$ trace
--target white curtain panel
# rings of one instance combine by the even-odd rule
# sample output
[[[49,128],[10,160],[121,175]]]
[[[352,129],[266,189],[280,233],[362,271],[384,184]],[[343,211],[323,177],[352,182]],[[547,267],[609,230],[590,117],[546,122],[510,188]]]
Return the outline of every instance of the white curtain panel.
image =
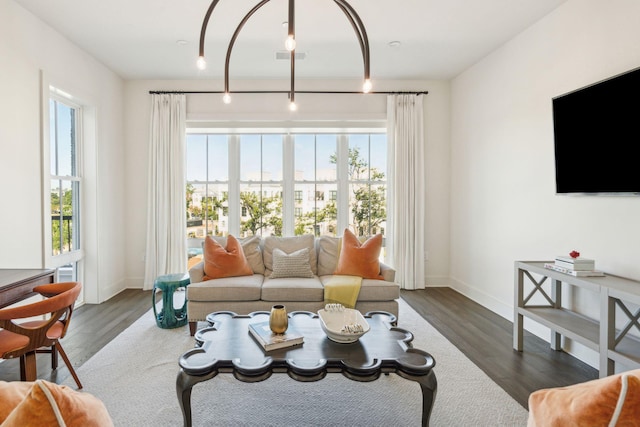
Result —
[[[186,98],[184,94],[153,94],[152,99],[149,149],[147,221],[147,240],[145,258],[145,268],[144,289],[152,289],[155,279],[160,275],[186,272],[187,268],[185,194],[185,166]]]
[[[389,176],[388,185],[390,189],[388,201],[387,246],[388,258],[396,270],[396,280],[403,289],[425,289],[425,169],[423,95],[388,95],[387,102],[388,161]]]

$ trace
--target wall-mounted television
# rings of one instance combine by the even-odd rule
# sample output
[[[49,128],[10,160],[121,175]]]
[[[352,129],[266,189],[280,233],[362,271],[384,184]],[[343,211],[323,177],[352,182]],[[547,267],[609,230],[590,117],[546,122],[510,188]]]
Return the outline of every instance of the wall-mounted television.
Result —
[[[554,134],[556,189],[556,194],[640,195],[640,158],[637,153],[640,148],[640,68],[639,68],[556,97],[552,99]]]

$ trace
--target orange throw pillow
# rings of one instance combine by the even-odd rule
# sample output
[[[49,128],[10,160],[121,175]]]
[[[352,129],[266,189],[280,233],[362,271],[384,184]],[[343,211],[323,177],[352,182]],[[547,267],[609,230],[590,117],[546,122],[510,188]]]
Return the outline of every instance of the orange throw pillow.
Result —
[[[204,258],[204,281],[220,278],[229,277],[253,275],[253,271],[245,256],[240,242],[234,236],[230,235],[227,237],[226,248],[222,247],[219,243],[209,236],[205,239],[203,252]]]
[[[382,245],[382,235],[378,234],[371,237],[361,244],[358,239],[349,229],[345,229],[337,267],[334,274],[339,275],[345,275],[358,276],[367,279],[381,279],[379,257]]]
[[[30,392],[33,382],[19,381],[5,382],[7,381],[0,381],[0,426],[13,410]]]
[[[528,427],[599,426],[640,426],[640,369],[626,372],[570,386],[538,390],[529,395],[529,412]]]
[[[113,427],[113,422],[104,404],[97,398],[89,393],[76,391],[66,386],[57,384],[42,380],[29,383],[30,387],[29,391],[22,400],[12,411],[3,422],[1,426],[12,427],[33,427],[66,425],[68,427]]]

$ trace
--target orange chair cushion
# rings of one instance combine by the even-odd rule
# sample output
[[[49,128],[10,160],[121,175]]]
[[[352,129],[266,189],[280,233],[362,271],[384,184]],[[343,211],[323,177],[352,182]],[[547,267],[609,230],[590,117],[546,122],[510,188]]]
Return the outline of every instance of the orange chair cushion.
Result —
[[[69,427],[113,427],[113,422],[104,404],[94,396],[88,393],[76,391],[66,386],[57,384],[42,380],[38,380],[34,382],[20,382],[10,383],[0,382],[0,416],[0,421],[3,427],[32,427],[65,425]],[[17,399],[22,395],[22,399]]]
[[[240,242],[234,236],[230,235],[227,237],[226,248],[221,245],[209,236],[206,237],[203,250],[204,258],[204,281],[220,278],[229,277],[253,275],[253,271],[245,256]]]
[[[538,390],[529,395],[529,412],[528,427],[604,426],[631,427],[640,427],[640,369],[638,369],[570,386]]]
[[[48,329],[46,335],[48,339],[60,339],[64,330],[64,325],[61,321],[57,321]],[[23,322],[19,325],[23,327],[38,328],[42,324],[46,323],[46,320],[41,320],[37,321],[33,321]]]
[[[382,245],[382,235],[378,234],[371,237],[362,244],[358,239],[349,229],[345,229],[342,241],[342,245],[339,256],[337,268],[334,273],[336,275],[345,275],[358,276],[367,279],[381,279],[379,257]]]
[[[4,330],[0,330],[0,358],[3,358],[3,356],[6,352],[11,351],[22,348],[28,345],[30,341],[29,337]]]

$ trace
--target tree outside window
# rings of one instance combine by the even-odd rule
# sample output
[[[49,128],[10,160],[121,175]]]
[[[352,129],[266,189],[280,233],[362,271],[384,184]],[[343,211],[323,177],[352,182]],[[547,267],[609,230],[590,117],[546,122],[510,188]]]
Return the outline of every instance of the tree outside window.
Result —
[[[238,232],[241,237],[252,235],[283,235],[285,228],[284,220],[292,220],[293,234],[335,235],[342,232],[338,227],[338,217],[348,221],[348,227],[360,236],[384,232],[386,221],[386,134],[314,134],[293,134],[292,155],[284,156],[284,135],[215,135],[217,144],[209,145],[207,155],[186,157],[204,161],[203,169],[210,170],[206,163],[207,159],[215,158],[218,165],[216,169],[224,168],[224,178],[214,181],[206,177],[201,181],[187,179],[187,221],[199,218],[211,223],[207,226],[209,233],[225,235],[229,233],[230,200],[239,200],[239,205],[236,211]],[[295,170],[288,198],[284,194],[284,158],[294,160],[290,170]],[[202,149],[202,135],[192,138],[188,134],[186,151]],[[240,144],[240,155],[236,158],[228,152],[231,143]],[[238,169],[239,182],[225,181],[234,168]],[[215,155],[216,147],[223,147],[228,164],[222,165],[221,155]],[[339,194],[348,194],[348,205],[340,206]],[[338,169],[346,172],[346,176],[339,179]],[[338,168],[338,162],[344,162],[344,167]],[[285,213],[287,209],[292,217],[288,219]],[[344,158],[338,158],[341,152],[346,154]],[[285,209],[286,200],[291,205]]]

